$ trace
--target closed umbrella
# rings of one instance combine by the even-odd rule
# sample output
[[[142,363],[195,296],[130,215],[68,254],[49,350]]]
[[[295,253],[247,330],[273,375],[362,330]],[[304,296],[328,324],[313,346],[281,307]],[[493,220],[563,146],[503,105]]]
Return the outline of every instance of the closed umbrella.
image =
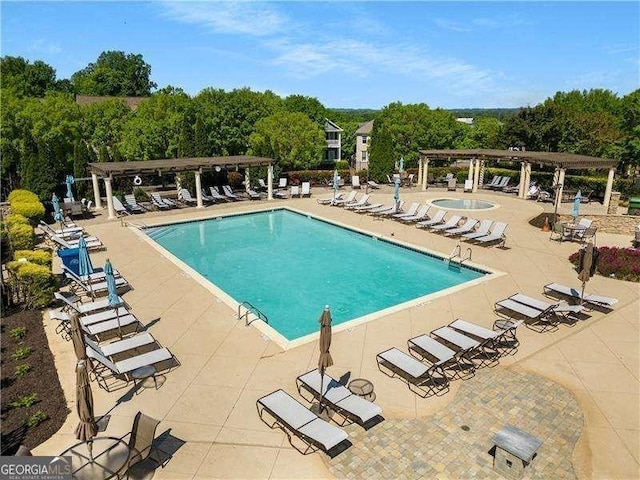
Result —
[[[330,352],[331,339],[332,335],[331,328],[331,322],[332,322],[329,305],[326,305],[319,321],[321,326],[320,329],[320,334],[319,343],[320,353],[318,363],[318,368],[321,380],[320,385],[320,389],[319,412],[322,413],[323,381],[326,368],[333,365],[333,361]]]
[[[122,303],[120,298],[117,292],[117,288],[115,280],[112,266],[108,258],[104,266],[105,279],[107,284],[108,294],[108,300],[109,306],[115,310],[118,326],[118,333],[121,339],[122,337],[121,325],[120,325],[118,308]]]
[[[400,187],[400,179],[397,177],[395,177],[394,182],[394,194],[393,199],[394,197],[396,207],[395,210],[398,211],[399,209],[399,205],[400,193],[399,194]]]
[[[333,180],[334,200],[335,200],[336,195],[339,188],[339,176],[338,171],[336,168],[334,171]]]
[[[85,238],[81,236],[78,242],[78,257],[79,265],[78,263],[79,272],[78,272],[81,277],[85,277],[95,272],[94,271],[88,250]]]
[[[75,353],[78,361],[86,359],[86,348],[83,336],[83,332],[81,327],[79,318],[77,314],[73,314],[71,317],[71,337],[74,348]]]
[[[75,201],[74,198],[71,185],[76,182],[72,175],[67,175],[65,181],[67,187],[67,191],[66,198],[69,198],[72,202]]]
[[[581,301],[581,305],[583,302],[584,293],[586,284],[590,279],[594,264],[594,247],[592,243],[587,243],[583,250],[581,254],[582,259],[580,273],[579,271],[578,279],[582,282]]]
[[[579,189],[577,193],[574,198],[572,215],[575,221],[579,215],[579,212],[581,200],[581,193]]]
[[[402,173],[404,170],[404,160],[402,156],[399,163],[398,171],[399,169],[399,173]]]
[[[78,360],[76,368],[76,403],[77,411],[80,421],[75,430],[76,438],[81,441],[86,442],[90,440],[97,434],[98,428],[94,416],[94,409],[92,392],[89,377],[87,370],[87,360]],[[93,462],[92,451],[92,444],[90,441],[87,445],[91,460]]]
[[[52,203],[54,210],[54,220],[60,222],[60,226],[62,230],[63,228],[63,216],[62,212],[60,208],[59,200],[55,193],[53,193],[52,198]]]

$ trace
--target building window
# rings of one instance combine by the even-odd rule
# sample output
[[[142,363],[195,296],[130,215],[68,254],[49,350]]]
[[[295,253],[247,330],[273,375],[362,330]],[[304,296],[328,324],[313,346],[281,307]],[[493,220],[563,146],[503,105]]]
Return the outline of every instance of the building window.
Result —
[[[368,162],[368,153],[367,151],[363,151],[362,154],[362,162],[364,163]]]
[[[365,144],[367,143],[368,139],[368,138],[369,137],[365,136],[360,137],[362,138],[362,143]]]

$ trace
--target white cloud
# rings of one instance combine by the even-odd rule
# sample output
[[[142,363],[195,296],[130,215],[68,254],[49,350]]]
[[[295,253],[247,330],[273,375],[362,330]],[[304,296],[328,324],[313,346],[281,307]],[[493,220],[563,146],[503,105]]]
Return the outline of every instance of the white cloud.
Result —
[[[53,55],[57,54],[62,53],[62,49],[59,44],[43,39],[35,39],[29,46],[29,50],[37,54]]]
[[[471,28],[459,22],[443,18],[437,18],[433,20],[437,26],[443,29],[452,31],[457,32],[470,32]]]
[[[203,26],[217,33],[236,33],[257,36],[273,35],[280,32],[288,21],[286,17],[276,11],[272,4],[266,4],[250,2],[163,2],[164,15],[179,22]]]

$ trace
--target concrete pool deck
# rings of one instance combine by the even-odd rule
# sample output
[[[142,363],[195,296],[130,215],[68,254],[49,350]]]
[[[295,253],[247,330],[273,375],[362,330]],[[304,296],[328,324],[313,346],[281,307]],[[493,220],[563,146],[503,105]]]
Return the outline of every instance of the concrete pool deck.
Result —
[[[393,345],[406,351],[406,339],[444,325],[459,317],[490,327],[495,319],[493,303],[518,291],[542,299],[542,286],[550,281],[578,286],[577,275],[566,258],[579,248],[575,243],[549,241],[549,234],[529,226],[528,220],[542,213],[544,207],[534,202],[482,191],[470,197],[497,202],[499,209],[473,212],[474,218],[490,218],[508,223],[506,248],[472,247],[474,262],[502,271],[506,275],[333,335],[331,351],[335,363],[328,371],[335,379],[350,371],[350,376],[371,379],[386,421],[368,431],[354,426],[353,447],[332,460],[321,453],[303,456],[291,448],[282,432],[271,430],[258,419],[255,399],[280,387],[295,394],[295,378],[317,365],[318,348],[314,342],[285,351],[237,318],[235,312],[118,221],[107,222],[104,214],[80,223],[103,241],[108,250],[91,255],[95,265],[108,257],[134,288],[123,296],[133,311],[159,341],[176,355],[183,365],[167,374],[163,386],[131,395],[129,387],[107,394],[93,381],[96,417],[108,412],[111,416],[104,435],[122,435],[130,430],[134,414],[139,410],[162,421],[157,434],[170,430],[172,436],[185,442],[163,469],[156,470],[155,478],[349,478],[385,476],[381,470],[372,475],[346,459],[361,451],[363,446],[389,445],[389,438],[399,431],[391,426],[417,422],[426,429],[393,448],[384,447],[388,475],[404,476],[406,454],[422,448],[432,432],[427,428],[436,417],[443,419],[475,388],[484,395],[504,396],[500,382],[481,382],[488,374],[537,378],[547,386],[549,379],[572,394],[583,416],[579,438],[568,463],[576,478],[636,478],[640,477],[639,361],[640,288],[638,284],[596,276],[589,281],[588,292],[617,297],[620,301],[611,313],[590,312],[591,317],[574,326],[560,325],[557,331],[538,333],[521,326],[517,332],[521,345],[516,355],[502,358],[498,367],[479,371],[478,380],[454,381],[448,394],[421,400],[399,381],[382,375],[376,367],[375,354]],[[317,204],[316,199],[332,195],[330,189],[314,188],[312,198],[270,201],[274,207],[288,205],[322,217],[433,250],[447,256],[458,241],[394,222]],[[46,321],[46,329],[71,413],[58,433],[34,450],[36,454],[56,455],[75,443],[75,358],[72,346],[54,333],[54,324]],[[244,202],[197,209],[191,208],[128,217],[133,222],[151,224],[265,207],[266,202]],[[460,478],[458,468],[432,450],[432,455],[423,455],[425,478]],[[415,188],[401,190],[401,197],[409,202],[444,197],[467,198],[471,195],[431,189],[424,193]],[[630,246],[630,236],[598,233],[597,245]],[[372,192],[371,202],[390,202],[390,188]],[[518,426],[523,414],[517,408],[499,419]],[[487,442],[501,425],[485,422]],[[470,408],[476,418],[484,416],[480,404]],[[480,438],[476,430],[467,440],[477,447]],[[554,402],[541,388],[539,402]],[[546,434],[529,422],[531,434]],[[587,205],[583,211],[596,210],[599,205]],[[491,462],[487,452],[478,462]],[[563,204],[562,209],[570,213],[571,204]],[[358,275],[367,275],[366,264]],[[550,407],[549,416],[558,413]]]

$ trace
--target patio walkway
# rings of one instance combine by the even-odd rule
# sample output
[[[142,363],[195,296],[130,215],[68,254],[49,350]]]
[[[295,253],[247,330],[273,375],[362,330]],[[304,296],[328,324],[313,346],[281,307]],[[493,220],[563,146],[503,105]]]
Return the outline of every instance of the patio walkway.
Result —
[[[465,397],[480,392],[489,399],[504,399],[505,392],[495,385],[519,376],[540,383],[556,382],[558,392],[570,390],[582,413],[584,427],[574,450],[555,463],[549,451],[532,462],[530,473],[550,461],[569,473],[568,461],[579,479],[635,479],[640,477],[640,361],[639,357],[640,285],[597,276],[588,283],[588,291],[621,299],[610,314],[593,311],[589,319],[542,334],[521,327],[518,332],[521,345],[517,355],[501,359],[499,367],[481,372],[475,380],[453,382],[450,393],[438,398],[421,399],[409,391],[403,384],[378,372],[374,354],[392,346],[405,349],[407,339],[448,323],[459,317],[490,327],[495,319],[493,303],[518,291],[542,299],[542,286],[552,281],[576,286],[577,276],[567,258],[579,245],[549,241],[549,235],[526,223],[544,210],[537,203],[483,191],[473,196],[500,204],[496,210],[472,212],[477,219],[490,218],[508,223],[506,248],[473,247],[473,261],[504,273],[491,280],[335,334],[331,350],[335,364],[329,372],[336,378],[347,372],[372,381],[386,421],[367,432],[352,428],[354,446],[330,462],[321,454],[303,456],[291,448],[282,433],[268,429],[256,416],[255,399],[280,387],[294,395],[296,376],[317,366],[318,349],[315,342],[284,351],[257,330],[237,320],[235,311],[119,222],[106,222],[103,215],[82,223],[105,243],[109,250],[91,256],[96,265],[108,258],[135,288],[123,296],[152,334],[176,355],[183,365],[168,374],[162,387],[131,394],[129,388],[106,394],[93,383],[97,415],[109,412],[111,418],[104,435],[122,435],[130,430],[133,417],[139,409],[162,421],[157,432],[167,432],[184,442],[164,469],[156,471],[157,479],[208,478],[329,478],[361,473],[334,469],[359,453],[383,431],[418,424],[431,425],[438,421],[456,432],[462,421],[472,429],[459,438],[473,439],[475,464],[482,477],[488,460],[485,448],[489,437],[470,418],[455,418]],[[246,202],[135,216],[131,221],[149,224],[206,217],[267,207],[290,206],[328,219],[448,255],[458,241],[408,226],[317,204],[316,198],[328,196],[331,191],[313,188],[313,198],[263,202]],[[54,333],[54,325],[46,319],[45,326],[71,413],[58,433],[34,450],[36,454],[56,455],[75,443],[74,354],[71,344]],[[409,202],[439,197],[470,198],[458,192],[402,190],[401,197]],[[504,420],[481,404],[469,404],[473,418],[482,419],[489,430],[498,428]],[[448,460],[431,464],[442,478],[467,478]],[[598,245],[629,246],[630,237],[599,232]],[[561,398],[548,398],[549,407],[565,412],[572,407]],[[421,443],[424,456],[433,437],[444,434],[425,429]],[[372,194],[371,201],[386,203],[391,199],[390,188]],[[403,462],[388,460],[388,470],[406,476]],[[525,416],[520,424],[511,416],[515,426],[536,433]],[[554,444],[551,436],[542,431],[546,446]],[[398,451],[397,458],[407,457],[407,451]]]

